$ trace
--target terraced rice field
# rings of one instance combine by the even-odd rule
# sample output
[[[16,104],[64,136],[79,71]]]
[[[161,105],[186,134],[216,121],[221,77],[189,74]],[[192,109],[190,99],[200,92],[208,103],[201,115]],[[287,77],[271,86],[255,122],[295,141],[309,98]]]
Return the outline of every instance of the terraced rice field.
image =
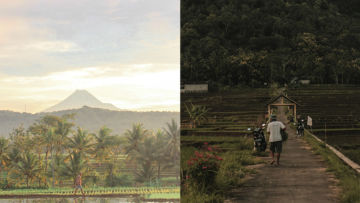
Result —
[[[270,100],[269,91],[268,89],[257,89],[256,91],[249,89],[244,90],[235,92],[201,94],[181,94],[181,136],[242,136],[248,134],[247,128],[254,126],[259,119],[263,120],[266,112],[266,103]],[[209,109],[208,120],[203,122],[201,125],[194,129],[188,128],[189,117],[186,111],[185,104],[191,104],[189,103],[206,106]]]
[[[250,156],[253,145],[252,137],[249,136],[250,133],[247,129],[255,126],[264,122],[265,115],[267,110],[266,103],[270,100],[269,89],[258,89],[254,91],[253,89],[247,89],[235,92],[198,94],[181,94],[181,165],[182,169],[186,169],[186,161],[198,150],[203,146],[205,142],[212,146],[216,146],[220,151],[219,156],[227,156],[227,152],[242,154],[246,157]],[[191,104],[206,106],[209,110],[208,115],[208,119],[195,128],[188,128],[189,117],[184,104]],[[243,161],[247,164],[252,164],[253,161]]]
[[[326,85],[318,86],[312,85],[290,90],[288,92],[288,96],[300,104],[298,107],[298,115],[301,115],[305,117],[309,115],[313,120],[313,132],[320,138],[338,149],[351,159],[360,164],[360,86],[342,86]]]
[[[181,94],[181,121],[182,127],[181,132],[182,140],[181,142],[182,146],[196,146],[201,144],[195,140],[199,136],[204,136],[210,139],[214,136],[238,137],[248,135],[247,127],[252,127],[258,124],[263,120],[267,110],[266,103],[271,100],[269,89],[246,89],[235,92],[196,94]],[[311,85],[298,88],[287,89],[288,96],[299,104],[297,107],[297,114],[304,117],[311,116],[313,120],[313,132],[321,139],[337,148],[354,161],[360,163],[360,86]],[[188,128],[189,117],[183,104],[191,103],[205,106],[210,109],[208,115],[208,120],[203,122],[201,125],[194,129]]]
[[[43,189],[26,189],[4,190],[0,191],[0,201],[3,202],[50,202],[65,202],[72,201],[79,199],[80,202],[86,201],[87,202],[108,202],[106,201],[115,202],[165,202],[163,201],[179,202],[180,196],[180,187],[117,187],[113,188],[84,188],[85,197],[83,197],[79,191],[76,196],[73,193],[73,188],[65,188]]]

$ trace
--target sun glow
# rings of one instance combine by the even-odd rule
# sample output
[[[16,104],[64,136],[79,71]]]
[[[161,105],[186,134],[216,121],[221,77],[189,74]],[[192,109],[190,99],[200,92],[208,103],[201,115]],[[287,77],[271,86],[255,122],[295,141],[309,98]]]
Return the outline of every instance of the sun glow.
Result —
[[[111,0],[99,1],[81,0],[81,3],[68,0],[58,1],[47,1],[37,0],[31,1],[15,0],[0,3],[0,69],[0,110],[24,111],[33,113],[41,111],[63,100],[77,89],[84,89],[89,91],[102,102],[111,103],[122,109],[129,109],[139,111],[179,111],[180,99],[179,91],[180,81],[180,54],[179,17],[178,2],[173,2],[162,0],[153,7],[153,3],[134,1],[115,1]]]

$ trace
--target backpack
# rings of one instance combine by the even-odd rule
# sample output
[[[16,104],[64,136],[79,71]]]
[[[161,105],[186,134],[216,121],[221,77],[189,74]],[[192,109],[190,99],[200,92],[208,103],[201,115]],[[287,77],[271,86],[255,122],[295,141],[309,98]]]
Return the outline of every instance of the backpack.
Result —
[[[288,139],[288,135],[285,130],[281,129],[280,132],[282,139],[282,141],[286,141]]]

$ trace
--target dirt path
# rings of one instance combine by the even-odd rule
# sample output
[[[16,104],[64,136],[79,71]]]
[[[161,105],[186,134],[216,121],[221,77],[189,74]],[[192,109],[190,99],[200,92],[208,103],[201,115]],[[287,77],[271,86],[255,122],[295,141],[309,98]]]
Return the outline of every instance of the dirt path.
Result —
[[[269,164],[271,157],[264,158],[267,164],[263,164],[263,166],[258,169],[258,173],[239,188],[232,191],[230,197],[224,202],[253,202],[300,203],[317,202],[315,203],[330,202],[338,202],[339,189],[335,187],[336,183],[336,179],[330,173],[326,172],[325,164],[321,157],[312,153],[310,147],[301,139],[296,137],[296,132],[287,125],[287,131],[289,135],[288,139],[283,145],[283,153],[281,154],[280,165],[278,168]],[[284,114],[278,116],[279,119],[286,123]],[[279,113],[283,112],[280,108]]]

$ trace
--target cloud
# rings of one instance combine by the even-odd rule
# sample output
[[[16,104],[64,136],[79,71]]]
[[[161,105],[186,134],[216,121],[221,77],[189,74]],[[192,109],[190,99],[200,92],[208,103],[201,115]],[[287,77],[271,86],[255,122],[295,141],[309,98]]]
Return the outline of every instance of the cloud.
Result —
[[[67,71],[52,73],[42,76],[16,76],[0,75],[0,93],[7,96],[0,100],[0,106],[6,106],[5,103],[9,105],[13,102],[14,110],[20,111],[24,105],[29,104],[28,111],[35,112],[40,111],[62,100],[77,89],[85,89],[94,93],[94,95],[104,102],[116,104],[122,104],[118,108],[137,110],[167,110],[178,111],[175,105],[180,103],[179,91],[180,77],[179,64],[129,64],[127,65],[122,65],[122,69],[114,68],[110,66],[78,68]],[[23,106],[18,104],[23,102]],[[35,103],[40,103],[36,107]],[[167,71],[165,66],[168,67]],[[159,67],[163,68],[157,69]]]
[[[60,41],[41,41],[43,42],[38,42],[29,44],[25,46],[25,50],[26,49],[30,51],[36,50],[40,51],[57,52],[72,52],[81,50],[79,46],[72,42]]]
[[[5,96],[0,97],[0,109],[9,108],[22,112],[26,103],[28,111],[35,112],[50,106],[70,95],[76,89],[86,89],[92,92],[102,101],[122,105],[118,108],[150,109],[155,108],[167,108],[174,109],[179,103],[178,89],[180,76],[180,17],[180,0],[105,0],[101,1],[85,0],[56,0],[52,1],[44,0],[15,0],[0,2],[0,94]]]

